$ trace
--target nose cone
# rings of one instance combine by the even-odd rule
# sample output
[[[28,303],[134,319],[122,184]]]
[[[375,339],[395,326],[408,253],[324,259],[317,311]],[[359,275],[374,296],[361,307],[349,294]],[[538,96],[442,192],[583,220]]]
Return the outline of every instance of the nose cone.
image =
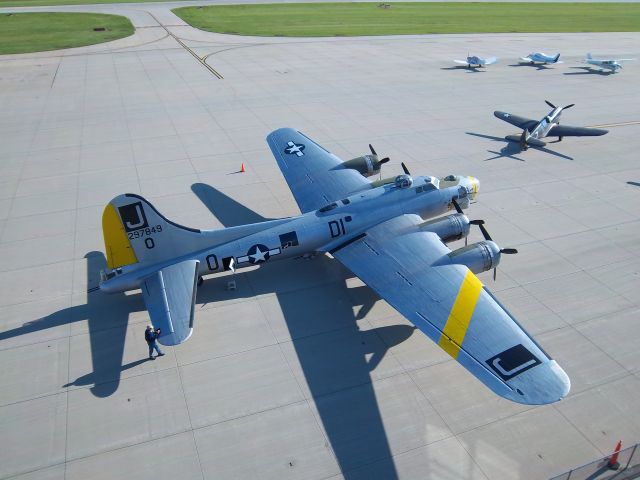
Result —
[[[479,190],[480,183],[478,179],[469,175],[468,177],[462,177],[460,182],[466,189],[468,193],[471,200],[474,201],[476,200]]]

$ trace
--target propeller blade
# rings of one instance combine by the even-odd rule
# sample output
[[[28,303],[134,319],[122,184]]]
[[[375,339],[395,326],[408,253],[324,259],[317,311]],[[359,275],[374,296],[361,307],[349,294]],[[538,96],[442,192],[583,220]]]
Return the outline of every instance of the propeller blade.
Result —
[[[410,175],[410,173],[408,169],[404,163],[403,161],[401,164],[403,170],[406,175]]]
[[[369,147],[373,155],[377,155],[376,151],[375,150],[371,144],[369,144]]]
[[[504,248],[506,249],[501,249],[500,252],[502,254],[516,254],[518,253],[517,249],[511,248]]]
[[[485,240],[492,241],[492,239],[484,226],[484,220],[472,220],[471,219],[470,224],[475,225],[477,225],[481,231]]]
[[[457,212],[458,213],[462,214],[463,212],[462,208],[460,206],[454,197],[453,199],[452,197],[452,203]],[[471,223],[473,223],[472,221]]]
[[[555,109],[556,107],[556,106],[552,104],[552,103],[547,100],[545,100],[545,103],[550,106],[550,107]]]
[[[390,161],[390,158],[388,157],[386,157],[378,161],[378,164],[381,165]]]
[[[576,104],[570,104],[568,105],[564,107],[563,106],[563,110],[569,109],[570,108],[574,106]]]
[[[497,269],[498,268],[494,268],[493,271],[493,278],[494,282],[496,281]]]
[[[492,239],[488,232],[484,226],[484,222],[480,224],[478,224],[478,225],[486,241],[492,241]]]

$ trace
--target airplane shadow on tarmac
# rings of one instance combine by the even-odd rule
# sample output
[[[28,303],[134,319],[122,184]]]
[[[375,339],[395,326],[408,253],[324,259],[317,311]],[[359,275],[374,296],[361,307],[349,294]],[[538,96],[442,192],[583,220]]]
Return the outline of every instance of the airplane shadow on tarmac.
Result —
[[[344,478],[351,478],[350,471],[375,461],[384,460],[376,471],[379,477],[392,480],[398,478],[371,378],[371,373],[383,358],[389,348],[403,342],[411,335],[416,328],[406,325],[385,326],[361,332],[356,322],[364,317],[380,298],[366,286],[353,288],[347,286],[346,279],[353,275],[336,262],[323,255],[310,260],[286,260],[263,266],[260,271],[245,273],[240,281],[250,283],[253,291],[248,293],[253,296],[275,293],[303,373],[323,426]],[[324,286],[333,298],[326,298],[331,303],[332,326],[338,323],[346,338],[353,342],[352,348],[337,352],[331,340],[337,337],[312,323],[324,320],[305,310],[305,305],[312,305],[317,297],[317,286],[293,290],[279,289],[277,278],[305,276],[304,270],[320,271],[328,277],[336,280]],[[192,189],[220,222],[226,227],[265,219],[212,187],[204,184],[193,184]],[[206,296],[211,291],[214,295],[229,295],[224,289],[225,278],[215,276],[206,280],[201,292]],[[336,375],[349,378],[349,386],[337,387]],[[268,280],[251,282],[258,275]],[[335,300],[349,298],[349,303]],[[270,285],[265,291],[263,285]]]
[[[563,75],[593,75],[608,76],[614,73],[613,71],[607,71],[596,69],[586,66],[577,66],[573,67],[568,67],[575,70],[580,70],[582,71],[568,72],[563,73]]]
[[[227,278],[212,276],[197,291],[197,304],[201,305],[231,298],[251,297],[275,293],[306,381],[323,426],[344,478],[353,478],[355,468],[376,462],[376,475],[391,480],[398,478],[372,382],[371,374],[390,348],[405,341],[413,334],[415,328],[407,325],[394,325],[360,331],[357,322],[366,315],[380,298],[366,286],[348,288],[346,280],[353,275],[336,261],[321,255],[312,260],[287,260],[265,265],[255,271],[236,274],[237,281],[250,286],[230,292],[225,289]],[[74,322],[87,321],[93,371],[68,383],[64,387],[92,385],[90,391],[97,397],[108,397],[118,389],[122,372],[146,362],[146,345],[141,346],[143,358],[122,365],[129,315],[146,310],[140,294],[104,294],[98,290],[99,271],[107,266],[103,252],[92,251],[86,254],[88,283],[87,303],[67,308],[0,334],[1,340]],[[207,184],[193,184],[192,190],[225,227],[265,219]],[[331,305],[331,325],[339,327],[329,332],[322,330],[322,318],[315,319],[304,307],[317,299],[318,282],[309,288],[293,290],[279,287],[279,278],[295,279],[297,275],[312,275],[330,279],[320,287],[346,301],[327,300]],[[332,332],[352,343],[337,355],[331,339],[337,338]],[[343,377],[348,379],[348,385],[341,383]]]
[[[486,73],[486,70],[481,68],[472,68],[462,65],[456,65],[458,66],[444,67],[440,68],[441,70],[445,70],[449,71],[454,70],[464,70],[468,72],[466,73]]]
[[[485,159],[485,161],[493,160],[501,158],[509,158],[524,162],[525,160],[516,156],[516,155],[524,153],[519,144],[515,142],[509,141],[504,138],[472,132],[464,132],[468,135],[492,140],[500,142],[506,142],[505,146],[498,151],[490,150],[486,150],[495,156]],[[573,160],[573,158],[555,151],[542,147],[531,147],[529,148],[537,150],[568,160]],[[552,144],[557,142],[548,142]]]
[[[550,68],[551,67],[545,64],[533,64],[529,62],[519,62],[521,63],[510,64],[507,66],[512,67],[525,67],[534,68],[537,70],[549,70]]]

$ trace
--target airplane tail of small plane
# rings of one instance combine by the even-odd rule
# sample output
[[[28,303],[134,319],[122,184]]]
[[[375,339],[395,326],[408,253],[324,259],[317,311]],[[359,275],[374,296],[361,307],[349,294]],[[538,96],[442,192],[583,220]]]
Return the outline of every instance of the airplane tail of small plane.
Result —
[[[592,59],[592,57],[591,53],[587,53],[586,56],[587,59],[590,60]]]
[[[557,63],[558,62],[560,57],[560,53],[558,53],[554,58],[554,63]]]
[[[111,269],[134,264],[146,264],[162,261],[181,254],[188,247],[197,248],[197,244],[202,243],[203,235],[199,230],[181,226],[169,220],[161,214],[147,201],[143,197],[133,194],[124,194],[116,197],[105,207],[102,219],[103,232],[107,261],[107,266]]]

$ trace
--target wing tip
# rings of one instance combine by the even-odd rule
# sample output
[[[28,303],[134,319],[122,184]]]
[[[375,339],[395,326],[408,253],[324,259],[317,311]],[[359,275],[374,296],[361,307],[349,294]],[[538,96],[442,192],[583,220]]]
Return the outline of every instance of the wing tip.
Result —
[[[510,385],[513,390],[507,395],[502,395],[506,398],[517,403],[532,405],[541,405],[555,403],[566,397],[570,391],[571,387],[571,383],[570,379],[566,373],[558,364],[554,359],[530,370],[531,374],[527,376],[528,372],[522,375],[523,379],[519,382]]]

